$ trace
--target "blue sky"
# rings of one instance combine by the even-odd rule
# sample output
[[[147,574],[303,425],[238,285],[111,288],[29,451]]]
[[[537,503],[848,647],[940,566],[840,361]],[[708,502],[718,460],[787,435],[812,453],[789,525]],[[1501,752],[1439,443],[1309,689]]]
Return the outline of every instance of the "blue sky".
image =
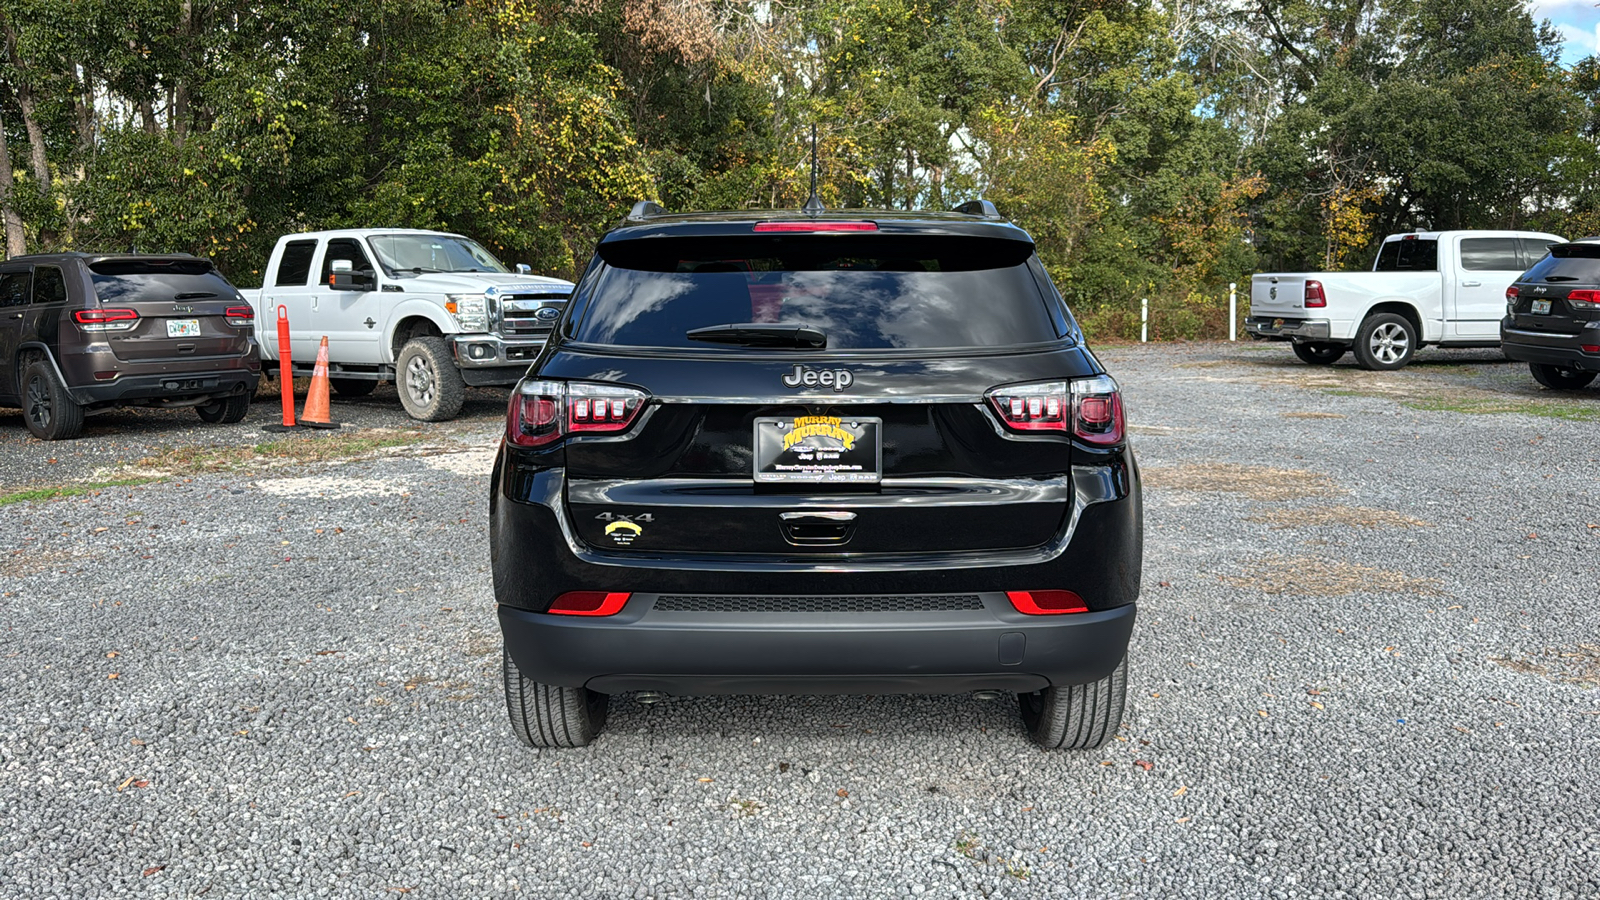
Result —
[[[1535,0],[1529,5],[1535,18],[1548,18],[1557,26],[1565,39],[1562,57],[1563,62],[1570,64],[1586,56],[1600,53],[1600,38],[1597,34],[1597,29],[1600,25],[1600,11],[1595,0]]]

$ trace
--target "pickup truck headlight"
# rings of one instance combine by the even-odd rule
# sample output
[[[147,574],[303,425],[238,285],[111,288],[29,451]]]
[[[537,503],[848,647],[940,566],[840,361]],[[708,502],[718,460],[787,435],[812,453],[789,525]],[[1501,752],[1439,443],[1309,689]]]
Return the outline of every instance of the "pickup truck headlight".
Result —
[[[446,294],[446,308],[454,317],[460,329],[465,332],[483,332],[488,331],[486,297],[480,294]]]

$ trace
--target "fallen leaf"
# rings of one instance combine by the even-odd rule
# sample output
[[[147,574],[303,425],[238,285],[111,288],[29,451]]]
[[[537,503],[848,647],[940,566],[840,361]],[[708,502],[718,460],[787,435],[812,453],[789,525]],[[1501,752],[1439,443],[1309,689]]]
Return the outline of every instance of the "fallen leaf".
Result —
[[[592,842],[584,841],[580,843],[582,847],[587,848],[592,847]]]
[[[1190,821],[1190,817],[1182,817],[1175,820],[1178,824],[1186,823]]]
[[[849,792],[844,789],[838,789],[836,792],[836,796],[843,798],[847,798],[849,796]]]
[[[701,777],[697,779],[701,783],[709,783],[713,782],[713,779],[709,777]]]
[[[1173,792],[1171,796],[1175,797],[1182,796],[1186,794],[1188,789],[1187,786],[1181,786]]]
[[[110,651],[105,654],[107,658],[115,658],[120,654],[116,651]]]
[[[116,672],[107,674],[108,680],[116,680],[120,678],[120,673],[114,673]]]
[[[1258,715],[1262,717],[1268,717],[1269,713],[1265,710],[1258,710]]]
[[[1165,588],[1171,586],[1170,582],[1164,581],[1159,582],[1159,586]]]
[[[1527,540],[1535,540],[1539,538],[1537,532],[1530,532],[1526,537]]]
[[[1470,730],[1462,726],[1452,726],[1458,731],[1465,734],[1471,734]]]
[[[121,792],[137,780],[137,776],[130,776],[122,782],[116,789],[119,792]]]
[[[137,746],[146,746],[146,741],[136,738],[130,739],[130,744]]]
[[[165,869],[167,865],[159,865],[146,868],[141,872],[144,877],[149,877],[154,875]]]
[[[335,654],[339,652],[339,651],[333,649],[324,650],[316,651],[315,655],[319,656],[323,656]]]
[[[1115,762],[1109,761],[1104,761],[1100,763],[1101,766],[1106,767],[1113,766]]]
[[[1315,701],[1311,701],[1310,705],[1314,708],[1321,710],[1325,709],[1322,703]]]
[[[359,795],[361,792],[358,790],[351,790],[346,793],[343,797],[347,798]]]
[[[134,780],[131,786],[137,789],[141,789],[149,786],[150,782],[147,780]]]
[[[1145,760],[1135,760],[1134,765],[1147,772],[1153,770],[1153,763]]]

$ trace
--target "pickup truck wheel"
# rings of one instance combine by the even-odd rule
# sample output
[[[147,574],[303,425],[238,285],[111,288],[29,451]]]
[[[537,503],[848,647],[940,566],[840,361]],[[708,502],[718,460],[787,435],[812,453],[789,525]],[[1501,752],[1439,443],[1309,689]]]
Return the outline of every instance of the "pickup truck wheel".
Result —
[[[441,337],[425,336],[411,339],[403,347],[397,362],[397,386],[402,404],[412,418],[424,421],[444,421],[455,417],[462,407],[465,397],[465,383],[455,365],[446,342]]]
[[[1560,366],[1536,363],[1530,363],[1530,371],[1536,381],[1547,388],[1558,390],[1574,390],[1583,388],[1595,380],[1597,373]]]
[[[1345,346],[1338,344],[1315,342],[1309,342],[1305,343],[1295,342],[1292,346],[1297,357],[1307,364],[1318,365],[1331,365],[1343,356],[1346,350]]]
[[[1052,686],[1041,691],[1018,694],[1023,722],[1031,738],[1044,749],[1094,749],[1103,745],[1118,729],[1125,705],[1128,661],[1125,655],[1111,675],[1089,684]]]
[[[214,424],[234,424],[243,420],[248,412],[252,397],[247,394],[234,394],[195,407],[197,413],[204,422]]]
[[[48,441],[74,439],[81,433],[84,418],[82,407],[72,400],[49,362],[37,359],[25,369],[23,376],[22,395],[24,418],[27,429],[38,439]]]
[[[589,744],[604,728],[610,696],[580,687],[575,688],[540,684],[524,677],[509,653],[503,647],[503,673],[508,711],[513,732],[525,744],[538,748],[579,747]]]
[[[1415,328],[1408,319],[1394,313],[1380,313],[1368,317],[1360,327],[1354,347],[1355,356],[1362,367],[1369,370],[1397,370],[1408,364],[1416,351],[1418,338]]]
[[[343,378],[330,378],[330,385],[341,397],[354,398],[364,397],[373,393],[377,386],[378,382],[374,380]]]

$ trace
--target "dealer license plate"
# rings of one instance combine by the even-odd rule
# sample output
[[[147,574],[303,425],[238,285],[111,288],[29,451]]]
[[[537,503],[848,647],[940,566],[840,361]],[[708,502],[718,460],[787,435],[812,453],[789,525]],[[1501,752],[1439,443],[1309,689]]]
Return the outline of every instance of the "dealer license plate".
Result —
[[[1531,304],[1531,313],[1536,314],[1548,314],[1551,310],[1551,300],[1533,300]]]
[[[170,338],[200,336],[200,320],[194,319],[180,320],[170,319],[166,321],[167,336]]]
[[[881,480],[881,418],[817,415],[785,417],[758,417],[754,424],[754,477],[757,482],[816,483],[875,483]]]

